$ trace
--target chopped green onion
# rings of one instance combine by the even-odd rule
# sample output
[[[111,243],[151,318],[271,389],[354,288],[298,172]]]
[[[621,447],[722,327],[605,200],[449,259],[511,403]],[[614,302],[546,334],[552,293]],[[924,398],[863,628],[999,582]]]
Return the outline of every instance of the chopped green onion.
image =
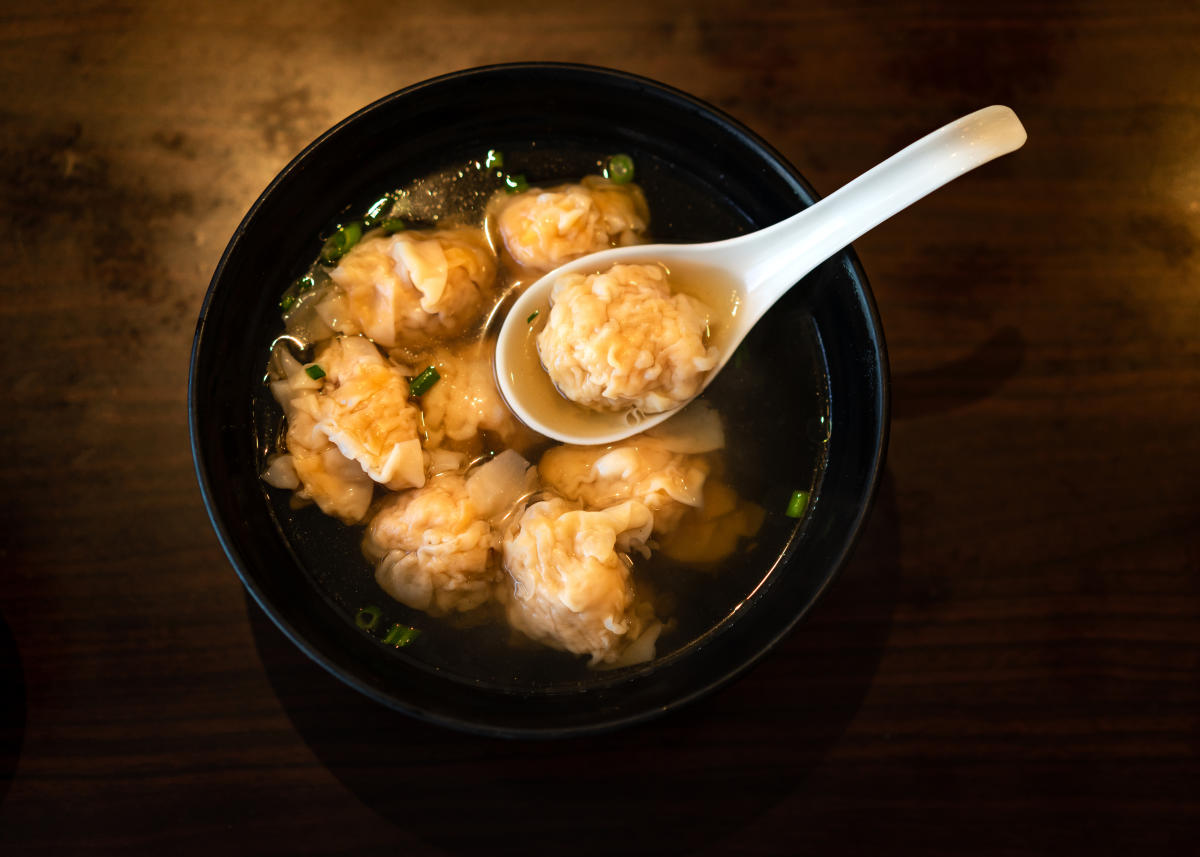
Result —
[[[627,154],[613,154],[607,160],[604,172],[605,177],[617,184],[624,184],[632,181],[634,174],[634,165],[632,159]]]
[[[358,627],[364,630],[369,630],[375,627],[379,620],[381,615],[381,609],[375,606],[369,606],[359,610],[355,617],[355,621]]]
[[[789,517],[794,518],[798,518],[802,517],[809,503],[810,495],[808,491],[796,490],[792,494],[786,509],[785,514]]]
[[[320,366],[316,364],[305,367],[306,374],[313,380],[319,380],[327,375]]]
[[[389,235],[402,230],[406,229],[406,224],[401,218],[387,218],[380,222],[381,228]]]
[[[527,318],[527,324],[532,324],[537,317],[540,313],[540,310],[534,310]]]
[[[297,298],[293,295],[286,295],[279,301],[279,307],[284,311],[288,311],[296,304]]]
[[[294,285],[298,291],[303,292],[310,290],[315,286],[315,280],[311,274],[306,274],[297,280]]]
[[[501,168],[504,164],[504,158],[501,152],[493,149],[488,151],[483,165],[487,168]]]
[[[526,190],[529,186],[525,176],[522,174],[517,174],[513,175],[506,175],[504,179],[507,193],[517,193]]]
[[[410,396],[421,396],[426,392],[440,379],[440,375],[434,366],[429,366],[417,376],[410,381]]]
[[[340,227],[328,238],[322,248],[320,256],[322,262],[329,263],[335,262],[348,252],[361,239],[363,232],[363,224],[358,221],[353,221]]]
[[[421,631],[415,628],[405,626],[398,624],[394,624],[383,639],[383,643],[395,646],[396,648],[407,646],[420,636]]]

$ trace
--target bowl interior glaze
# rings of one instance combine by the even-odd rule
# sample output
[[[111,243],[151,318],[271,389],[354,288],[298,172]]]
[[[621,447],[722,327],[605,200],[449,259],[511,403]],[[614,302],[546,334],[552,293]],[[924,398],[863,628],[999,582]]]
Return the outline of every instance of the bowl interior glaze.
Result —
[[[543,670],[509,669],[503,660],[480,661],[444,645],[426,645],[425,652],[389,649],[354,626],[354,611],[378,594],[354,534],[312,509],[293,511],[283,492],[270,492],[257,476],[276,414],[262,381],[269,344],[280,331],[278,297],[315,257],[322,238],[345,212],[360,213],[383,192],[498,150],[505,152],[507,169],[540,184],[577,179],[614,151],[632,154],[650,204],[654,241],[712,241],[769,225],[816,201],[815,195],[791,164],[738,122],[684,93],[632,75],[584,66],[518,63],[455,73],[402,90],[359,111],[314,141],[264,191],[236,231],[214,275],[197,324],[189,388],[189,415],[195,464],[206,506],[223,547],[248,590],[282,631],[315,661],[372,699],[420,718],[475,732],[508,736],[561,736],[610,729],[664,713],[723,685],[759,659],[803,616],[842,566],[865,518],[882,468],[888,425],[887,365],[883,337],[866,277],[849,248],[817,269],[764,319],[746,344],[747,358],[736,371],[726,370],[711,389],[727,420],[730,466],[737,489],[769,509],[766,523],[753,545],[723,566],[691,625],[684,622],[650,665],[612,672],[582,671],[553,652]],[[814,488],[808,514],[798,522],[781,514],[793,488]]]

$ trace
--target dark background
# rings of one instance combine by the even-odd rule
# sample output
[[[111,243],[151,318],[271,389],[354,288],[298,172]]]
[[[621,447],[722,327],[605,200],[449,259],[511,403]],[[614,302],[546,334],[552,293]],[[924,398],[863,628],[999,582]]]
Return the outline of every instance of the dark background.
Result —
[[[226,854],[1188,854],[1200,846],[1200,7],[1191,2],[798,2],[745,6],[702,0],[525,3],[474,2],[238,3],[5,3],[0,20],[0,219],[3,235],[0,455],[0,854]],[[246,596],[211,531],[193,475],[185,412],[188,357],[199,304],[227,239],[260,190],[299,149],[336,120],[392,90],[453,69],[516,59],[589,62],[647,75],[709,100],[760,132],[826,194],[925,132],[989,102],[1012,105],[1030,131],[1026,148],[945,188],[855,243],[879,302],[892,359],[894,416],[886,477],[859,551],[829,594],[778,651],[738,683],[674,716],[617,734],[548,744],[472,738],[412,721],[360,698],[303,657]]]

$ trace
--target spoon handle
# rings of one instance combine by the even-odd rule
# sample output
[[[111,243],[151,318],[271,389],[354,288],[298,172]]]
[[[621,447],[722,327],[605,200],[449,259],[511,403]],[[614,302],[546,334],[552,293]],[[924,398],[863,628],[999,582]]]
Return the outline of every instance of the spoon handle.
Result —
[[[786,291],[813,268],[875,226],[950,181],[987,162],[1022,147],[1028,135],[1012,109],[997,104],[969,114],[925,136],[815,204],[788,219],[751,235],[725,242],[728,252],[745,261],[746,309],[742,323],[747,329]]]

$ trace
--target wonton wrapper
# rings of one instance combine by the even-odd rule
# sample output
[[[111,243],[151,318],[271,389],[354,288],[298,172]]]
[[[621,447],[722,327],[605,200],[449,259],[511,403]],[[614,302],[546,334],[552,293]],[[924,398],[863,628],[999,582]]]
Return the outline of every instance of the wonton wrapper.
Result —
[[[674,453],[654,439],[640,436],[618,444],[602,447],[559,446],[546,451],[537,466],[543,482],[567,498],[581,502],[590,510],[603,509],[626,500],[635,500],[647,506],[653,514],[653,532],[660,534],[672,531],[689,507],[702,505],[704,484],[710,468],[704,457]]]
[[[350,524],[362,521],[373,498],[374,484],[358,463],[346,458],[318,427],[321,412],[318,392],[324,384],[307,375],[304,366],[282,345],[276,348],[272,358],[278,377],[270,383],[272,394],[283,408],[288,426],[285,440],[287,452],[272,459],[262,477],[272,485],[295,490],[296,499],[313,501],[326,514]]]
[[[482,429],[493,432],[509,445],[525,446],[529,439],[519,435],[529,434],[512,414],[503,400],[495,382],[491,349],[485,342],[417,351],[396,349],[391,352],[393,358],[408,368],[409,374],[415,376],[430,366],[436,367],[440,378],[420,397],[428,448],[437,447],[450,440],[460,447],[473,445]]]
[[[536,342],[540,360],[560,393],[572,401],[595,410],[637,409],[647,414],[675,409],[698,393],[706,376],[719,360],[719,349],[705,344],[709,308],[689,295],[672,294],[665,269],[658,265],[615,265],[600,274],[565,274],[552,286],[550,315]]]
[[[584,511],[557,497],[530,505],[508,531],[502,544],[504,567],[514,582],[506,610],[510,624],[533,639],[554,648],[590,656],[592,665],[617,662],[623,651],[650,628],[635,604],[635,592],[630,572],[620,553],[643,548],[652,528],[652,512],[643,504],[631,501],[600,511]]]
[[[703,501],[700,507],[689,509],[675,528],[662,540],[661,549],[664,554],[682,563],[710,565],[731,555],[736,549],[740,540],[755,536],[765,520],[765,510],[759,505],[739,498],[730,486],[711,478],[705,485]]]
[[[466,475],[448,471],[431,477],[425,486],[390,497],[380,505],[369,525],[363,543],[363,551],[376,565],[376,580],[389,595],[408,606],[436,615],[468,611],[490,601],[503,577],[495,553],[499,545],[498,528],[504,525],[515,503],[533,489],[537,476],[527,461],[509,449]]]
[[[384,348],[405,344],[418,346],[461,335],[478,322],[490,304],[496,276],[495,258],[480,229],[462,228],[434,230],[405,230],[390,236],[371,235],[352,248],[329,274],[347,295],[350,316],[364,334]]]
[[[648,210],[640,190],[634,185],[619,185],[594,175],[577,184],[569,184],[547,189],[534,188],[515,195],[498,195],[496,223],[505,248],[519,265],[542,271],[548,271],[570,260],[611,247],[641,243],[647,226]]]
[[[364,542],[364,552],[377,560],[376,581],[390,596],[411,607],[435,615],[466,611],[479,606],[490,599],[501,575],[490,559],[497,540],[489,523],[472,504],[463,476],[453,473],[443,473],[430,479],[425,486],[388,498],[370,522]]]
[[[349,458],[358,462],[369,477],[393,490],[419,486],[425,482],[425,466],[418,432],[421,418],[420,412],[409,400],[409,389],[406,377],[400,368],[386,359],[370,341],[358,336],[333,339],[317,351],[316,362],[326,374],[317,402],[320,418],[316,426]]]

